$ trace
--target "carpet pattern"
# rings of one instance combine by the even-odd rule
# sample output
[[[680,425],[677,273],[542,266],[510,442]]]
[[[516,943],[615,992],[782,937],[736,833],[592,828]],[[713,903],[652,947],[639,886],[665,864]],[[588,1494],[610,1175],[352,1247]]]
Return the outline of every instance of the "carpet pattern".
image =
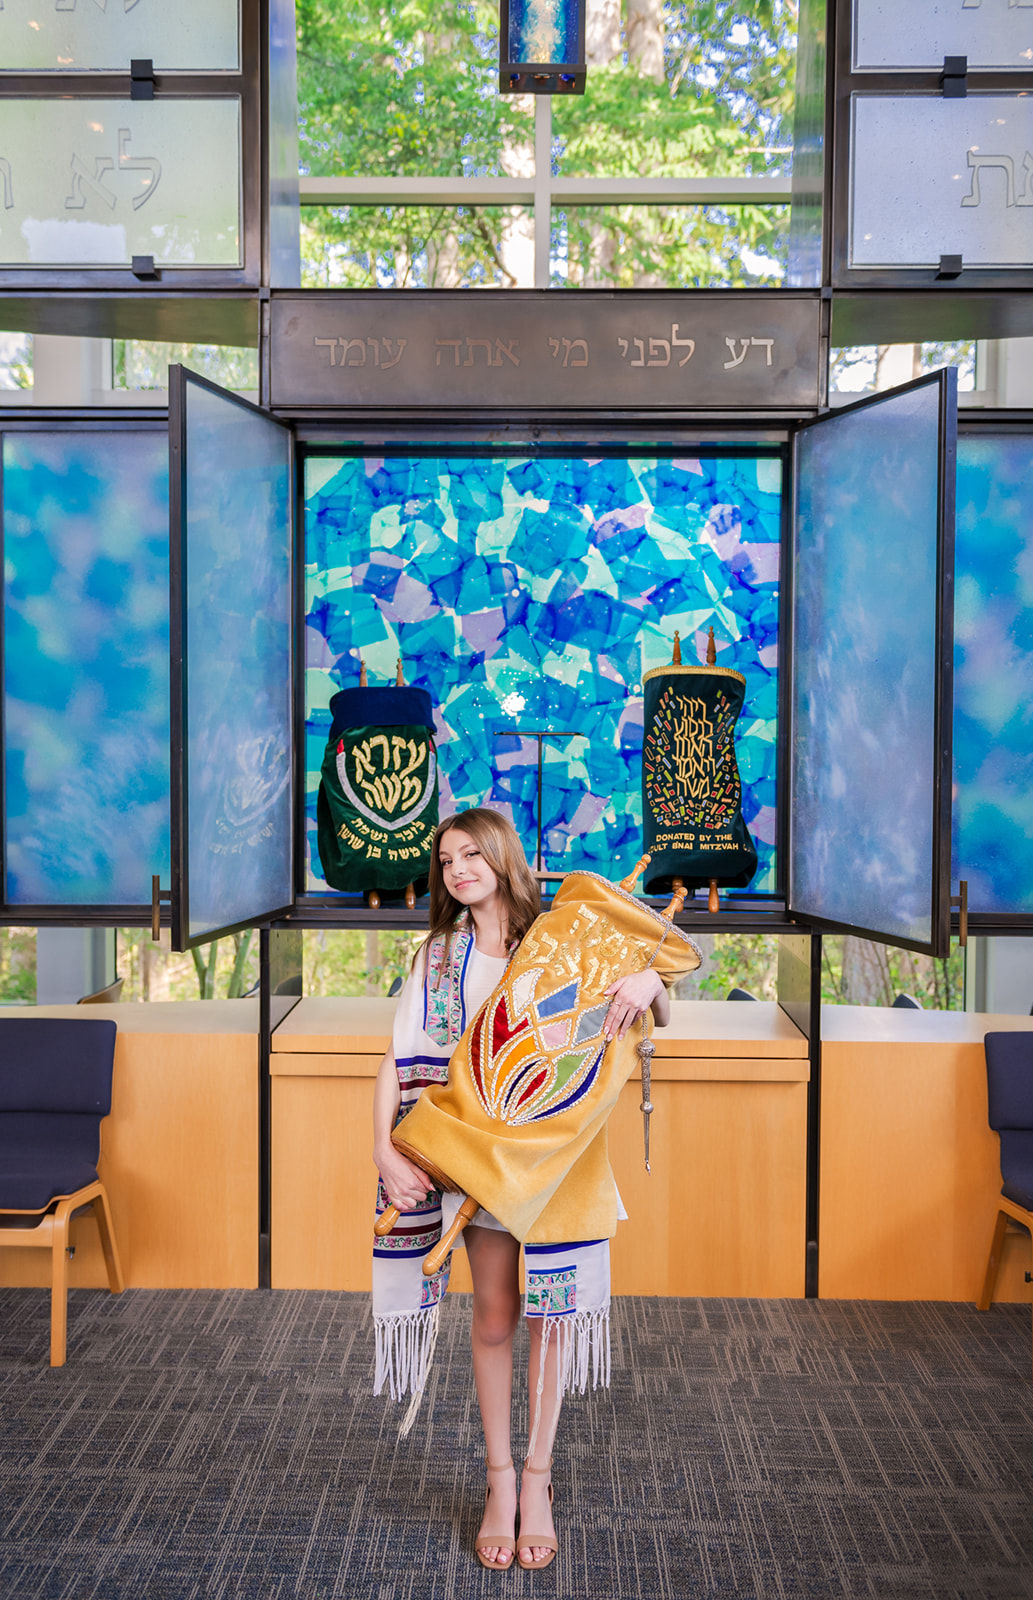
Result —
[[[67,1367],[48,1368],[48,1293],[5,1288],[0,1293],[0,1592],[4,1600],[457,1600],[503,1595],[620,1600],[794,1600],[798,1597],[869,1596],[879,1600],[1022,1600],[1033,1595],[1033,1399],[1029,1308],[1002,1305],[983,1315],[966,1305],[624,1298],[614,1304],[614,1386],[570,1403],[562,1420],[554,1470],[561,1555],[543,1574],[483,1572],[471,1554],[484,1497],[483,1454],[470,1374],[467,1296],[448,1296],[432,1382],[414,1435],[398,1443],[399,1408],[370,1396],[373,1351],[366,1295],[315,1292],[71,1291]]]

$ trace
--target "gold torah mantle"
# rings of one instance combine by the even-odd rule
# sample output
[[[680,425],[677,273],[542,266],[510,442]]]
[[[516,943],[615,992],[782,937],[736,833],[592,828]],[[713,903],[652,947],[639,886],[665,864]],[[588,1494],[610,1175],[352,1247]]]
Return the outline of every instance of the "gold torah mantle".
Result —
[[[617,1221],[616,1192],[607,1152],[606,1121],[637,1064],[641,1025],[632,1026],[622,1040],[605,1041],[601,1031],[610,1002],[604,991],[618,979],[652,965],[666,984],[698,967],[701,957],[694,941],[642,901],[592,872],[576,872],[565,877],[549,910],[538,917],[519,946],[502,980],[466,1029],[450,1061],[447,1084],[428,1086],[392,1136],[400,1149],[479,1202],[520,1242],[555,1243],[613,1237]]]

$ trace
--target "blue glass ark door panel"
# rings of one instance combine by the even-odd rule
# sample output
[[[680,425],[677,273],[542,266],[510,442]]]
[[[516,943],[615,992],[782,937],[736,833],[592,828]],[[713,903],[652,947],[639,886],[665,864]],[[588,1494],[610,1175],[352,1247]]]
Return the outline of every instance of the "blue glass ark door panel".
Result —
[[[818,922],[942,956],[949,946],[950,854],[951,658],[954,482],[956,434],[956,374],[951,369],[803,427],[796,441],[794,526],[793,647],[789,909]]]
[[[168,530],[168,451],[164,431],[106,427],[102,429],[15,431],[3,433],[4,677],[4,898],[8,907],[144,907],[150,899],[151,875],[169,870]]]
[[[970,913],[1033,917],[1033,434],[981,433],[958,440],[954,685],[954,746],[953,877],[967,880]]]
[[[289,430],[260,411],[181,368],[170,368],[172,635],[172,892],[173,944],[180,950],[281,913],[292,904],[292,623],[291,438]]]

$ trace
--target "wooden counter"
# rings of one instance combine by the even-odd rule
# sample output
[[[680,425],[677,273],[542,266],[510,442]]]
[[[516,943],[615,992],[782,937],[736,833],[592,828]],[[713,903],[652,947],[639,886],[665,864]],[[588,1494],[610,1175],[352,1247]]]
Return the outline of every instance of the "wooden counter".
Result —
[[[826,1005],[822,1013],[822,1081],[819,1293],[834,1298],[974,1301],[982,1282],[1001,1183],[998,1136],[989,1129],[983,1035],[988,1031],[1033,1030],[1033,1019],[1019,1016]],[[1030,1236],[1020,1230],[1008,1235],[996,1295],[999,1300],[1030,1300],[1031,1292],[1022,1275],[1030,1266]]]
[[[800,1296],[804,1288],[806,1095],[809,1070],[806,1041],[775,1003],[673,1002],[671,1026],[654,1032],[652,1176],[643,1171],[640,1087],[629,1082],[609,1123],[611,1160],[631,1220],[620,1225],[613,1249],[613,1292],[642,1294]],[[273,1036],[272,1280],[274,1287],[369,1289],[375,1178],[371,1157],[373,1078],[390,1037],[395,1002],[384,999],[309,999],[299,1002]],[[451,1286],[470,1286],[464,1252],[456,1252]]]
[[[117,1025],[111,1115],[103,1122],[100,1175],[108,1190],[122,1265],[128,1287],[257,1287],[258,1250],[258,1000],[223,1001],[0,1008],[0,1016],[52,1016],[88,1020],[111,1018]],[[70,1265],[70,1286],[107,1286],[95,1219],[87,1213],[71,1223],[75,1255]],[[0,1284],[42,1286],[50,1283],[46,1251],[0,1249]]]

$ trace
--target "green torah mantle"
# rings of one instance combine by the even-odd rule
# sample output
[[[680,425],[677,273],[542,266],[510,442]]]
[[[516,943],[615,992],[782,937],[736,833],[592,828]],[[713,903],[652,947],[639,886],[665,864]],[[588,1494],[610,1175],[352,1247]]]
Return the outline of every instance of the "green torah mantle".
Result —
[[[323,759],[317,805],[317,833],[320,862],[328,885],[343,892],[400,893],[411,883],[418,895],[426,891],[432,840],[438,819],[438,784],[432,707],[428,691],[411,687],[362,687],[339,691],[330,702],[333,722]]]

